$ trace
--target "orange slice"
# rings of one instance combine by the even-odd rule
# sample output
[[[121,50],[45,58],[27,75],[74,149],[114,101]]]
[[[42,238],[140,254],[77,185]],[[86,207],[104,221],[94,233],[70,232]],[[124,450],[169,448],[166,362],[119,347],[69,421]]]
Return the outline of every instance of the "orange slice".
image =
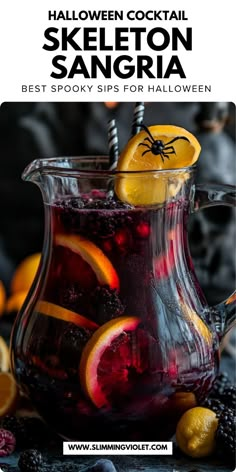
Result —
[[[55,304],[42,300],[38,301],[35,307],[35,310],[43,315],[49,316],[60,320],[73,323],[81,327],[87,328],[93,330],[98,328],[98,325],[94,322],[85,317],[84,316]]]
[[[122,171],[142,171],[174,169],[178,169],[191,166],[196,162],[199,156],[201,148],[197,139],[189,132],[185,129],[174,125],[156,125],[148,127],[149,132],[154,140],[162,141],[166,148],[164,148],[163,153],[167,155],[162,159],[160,154],[155,155],[151,149],[151,139],[147,131],[143,130],[132,138],[129,141],[121,154],[118,163],[117,170]],[[167,144],[174,139],[177,139],[173,143]],[[166,149],[173,146],[173,149]]]
[[[0,372],[0,417],[14,412],[16,408],[18,399],[18,388],[12,374],[10,373],[4,372]]]
[[[197,406],[197,400],[195,394],[191,392],[176,392],[176,393],[172,395],[170,400],[174,402],[176,408],[174,409],[179,412],[178,413],[186,411],[186,410],[194,407]]]
[[[0,317],[3,314],[5,306],[6,298],[6,293],[5,288],[1,280],[0,281]]]
[[[142,205],[162,203],[168,199],[174,197],[180,190],[184,182],[188,179],[189,175],[185,168],[193,165],[197,160],[199,156],[201,148],[199,142],[191,133],[184,129],[176,126],[168,125],[156,125],[148,127],[148,130],[143,130],[139,133],[129,140],[118,161],[117,170],[121,172],[135,172],[144,171],[140,174],[121,174],[117,176],[115,190],[119,198],[123,201],[136,205]],[[161,154],[152,149],[152,142],[159,140],[165,147]],[[151,173],[148,171],[167,170],[172,169],[173,173],[167,172]]]
[[[85,393],[98,408],[99,408],[108,404],[106,393],[103,391],[100,383],[98,374],[103,354],[121,334],[136,330],[140,322],[139,318],[135,317],[122,316],[109,321],[96,330],[87,343],[82,353],[80,364],[80,378],[82,387]],[[110,358],[109,369],[108,367],[109,372],[116,369]]]
[[[0,336],[0,371],[3,372],[7,372],[9,369],[10,363],[9,350],[7,345],[4,339]],[[0,386],[0,393],[1,391],[1,384]]]
[[[58,234],[55,238],[55,244],[66,248],[77,254],[79,254],[82,259],[89,264],[95,274],[98,281],[101,285],[109,285],[113,289],[119,289],[119,279],[116,271],[113,266],[109,260],[99,247],[89,240],[78,235],[72,235]]]
[[[18,291],[20,292],[13,293],[7,300],[5,307],[5,313],[8,314],[16,312],[18,312],[21,308],[23,304],[28,293],[28,291]]]

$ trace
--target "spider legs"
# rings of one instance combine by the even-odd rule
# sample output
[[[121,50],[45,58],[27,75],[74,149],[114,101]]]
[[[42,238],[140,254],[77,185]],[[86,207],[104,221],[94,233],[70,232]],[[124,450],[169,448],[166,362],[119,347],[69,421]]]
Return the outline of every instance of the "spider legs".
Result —
[[[146,147],[151,150],[151,146],[149,144],[145,143],[141,143],[137,146],[141,146],[141,145],[145,147]]]
[[[142,153],[142,155],[143,157],[146,153],[151,152],[151,149],[148,149]]]
[[[140,127],[144,130],[145,130],[148,135],[151,139],[151,143],[153,143],[155,141],[148,128],[149,127],[147,127],[144,125],[142,123]]]
[[[144,142],[145,141],[147,140],[150,144],[153,144],[154,141],[150,141],[152,140],[148,137],[144,138]]]
[[[176,154],[175,150],[173,146],[168,146],[164,148],[165,153],[168,154]],[[167,151],[169,152],[166,152]]]
[[[167,153],[160,153],[161,158],[163,163],[164,163],[164,158],[167,158],[169,161],[169,157]],[[171,154],[173,153],[168,153]]]
[[[143,140],[145,141],[146,139],[149,143],[150,144],[144,143],[142,142],[141,144],[140,142],[138,146],[142,146],[141,145],[146,147],[150,147],[149,148],[151,147],[149,146],[153,144],[150,139],[150,137],[149,139],[148,137]]]
[[[188,138],[184,136],[178,136],[180,137],[176,137],[172,139],[172,140],[167,143],[166,144],[167,147],[168,145],[174,143],[176,141],[182,139],[180,140],[184,140],[190,142]]]

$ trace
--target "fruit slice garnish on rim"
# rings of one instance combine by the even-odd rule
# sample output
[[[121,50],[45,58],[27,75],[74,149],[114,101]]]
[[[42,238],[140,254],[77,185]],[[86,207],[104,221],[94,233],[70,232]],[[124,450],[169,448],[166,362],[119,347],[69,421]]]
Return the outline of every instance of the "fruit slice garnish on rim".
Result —
[[[117,175],[115,190],[119,198],[123,201],[133,204],[139,205],[163,203],[167,199],[175,196],[179,191],[182,185],[189,175],[185,168],[193,165],[197,160],[199,156],[201,148],[197,139],[189,132],[183,128],[171,125],[155,125],[142,130],[142,131],[130,139],[120,156],[117,166],[117,170],[121,172],[143,172],[147,171],[147,174],[121,175]],[[181,169],[179,172],[173,171],[170,180],[170,174],[164,172],[157,174],[148,173],[148,171],[169,170]]]
[[[98,408],[109,405],[108,395],[116,390],[121,391],[123,386],[128,383],[128,369],[137,367],[135,364],[135,356],[132,349],[132,345],[129,334],[135,331],[140,323],[140,319],[136,317],[122,316],[109,321],[96,330],[87,343],[82,353],[79,370],[80,374],[81,385],[85,393]]]
[[[155,125],[147,128],[150,134],[145,129],[129,140],[118,161],[117,170],[124,171],[144,171],[182,168],[192,166],[197,160],[199,156],[201,148],[197,139],[189,132],[183,128],[172,125]],[[162,146],[154,147],[153,143],[156,141],[162,142]]]
[[[94,330],[98,328],[97,324],[84,316],[53,303],[48,302],[44,300],[41,300],[36,303],[35,311],[41,314],[57,319],[64,321],[73,323],[77,326]]]
[[[100,248],[94,244],[94,243],[87,239],[78,235],[70,234],[57,234],[55,237],[55,245],[75,254],[70,257],[68,254],[69,265],[73,263],[73,259],[75,264],[80,265],[79,261],[76,261],[76,256],[79,256],[87,267],[83,267],[80,271],[82,278],[86,279],[85,271],[91,270],[95,276],[100,285],[108,285],[112,289],[119,289],[119,278],[115,269],[110,261]],[[72,277],[75,274],[76,268],[71,268]],[[74,281],[76,281],[76,276],[74,276]],[[62,272],[64,268],[62,264]]]

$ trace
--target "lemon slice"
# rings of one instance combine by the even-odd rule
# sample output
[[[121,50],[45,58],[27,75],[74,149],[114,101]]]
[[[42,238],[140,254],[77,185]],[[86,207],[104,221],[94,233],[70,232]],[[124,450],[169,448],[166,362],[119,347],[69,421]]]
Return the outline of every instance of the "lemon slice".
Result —
[[[123,201],[136,205],[158,204],[176,196],[185,181],[189,178],[189,174],[186,168],[193,165],[197,160],[199,156],[201,148],[197,139],[189,132],[183,128],[170,125],[155,125],[145,129],[130,139],[120,156],[117,166],[117,171],[125,173],[117,176],[115,190],[119,198]],[[136,172],[128,175],[125,172]],[[171,169],[172,172],[163,172]],[[158,170],[162,172],[149,172]]]
[[[4,339],[0,336],[0,371],[2,372],[6,372],[9,370],[10,362],[9,350],[7,345]]]

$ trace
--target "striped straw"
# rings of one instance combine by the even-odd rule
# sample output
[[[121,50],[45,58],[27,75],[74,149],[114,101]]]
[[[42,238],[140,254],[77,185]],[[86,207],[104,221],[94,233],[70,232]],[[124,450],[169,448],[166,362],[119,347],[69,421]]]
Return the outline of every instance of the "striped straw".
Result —
[[[132,128],[131,136],[135,136],[141,129],[140,125],[142,125],[143,121],[144,113],[145,109],[144,102],[137,102],[135,105],[133,117]]]
[[[108,144],[109,150],[110,164],[109,168],[110,170],[114,170],[116,168],[118,160],[119,155],[118,136],[118,132],[115,119],[112,119],[108,121]]]

